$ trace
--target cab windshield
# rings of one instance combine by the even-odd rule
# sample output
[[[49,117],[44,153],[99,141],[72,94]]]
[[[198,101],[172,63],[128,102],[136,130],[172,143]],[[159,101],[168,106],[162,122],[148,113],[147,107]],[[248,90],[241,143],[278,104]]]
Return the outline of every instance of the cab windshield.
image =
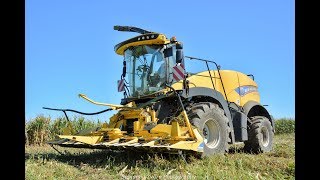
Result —
[[[164,88],[165,87],[165,83],[169,81],[169,74],[172,70],[173,64],[173,60],[168,60],[171,58],[163,58],[163,51],[162,46],[152,45],[142,45],[140,46],[130,47],[124,52],[125,60],[127,63],[127,72],[129,83],[129,87],[131,96],[134,97],[151,94]]]

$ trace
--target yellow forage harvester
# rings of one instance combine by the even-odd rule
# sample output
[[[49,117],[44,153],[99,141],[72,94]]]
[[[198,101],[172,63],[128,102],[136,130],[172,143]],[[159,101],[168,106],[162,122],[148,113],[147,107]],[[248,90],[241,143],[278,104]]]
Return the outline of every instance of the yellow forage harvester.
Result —
[[[244,142],[246,150],[254,152],[267,152],[272,150],[273,136],[275,131],[273,118],[264,106],[260,104],[260,97],[257,84],[254,80],[254,76],[231,70],[221,70],[219,65],[213,61],[183,55],[183,44],[174,37],[169,39],[163,34],[149,31],[135,27],[125,26],[114,26],[114,30],[140,33],[140,35],[117,44],[114,49],[117,54],[123,56],[123,70],[121,78],[118,82],[118,91],[123,92],[124,96],[119,105],[97,102],[83,94],[79,94],[80,97],[94,104],[109,107],[108,109],[94,113],[85,113],[69,109],[62,109],[44,108],[46,109],[63,111],[67,118],[66,112],[70,111],[87,115],[93,115],[112,110],[118,111],[109,120],[100,127],[83,130],[79,132],[75,132],[70,121],[58,139],[51,140],[47,144],[65,147],[122,150],[130,150],[163,153],[183,153],[200,154],[204,156],[227,152],[229,145],[239,142]],[[187,60],[196,62],[206,68],[206,71],[194,73],[188,72],[185,64]]]

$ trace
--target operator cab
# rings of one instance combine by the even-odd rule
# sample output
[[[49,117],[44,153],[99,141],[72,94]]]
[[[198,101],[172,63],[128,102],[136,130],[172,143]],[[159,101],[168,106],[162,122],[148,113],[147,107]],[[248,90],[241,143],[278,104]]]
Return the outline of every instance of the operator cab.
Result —
[[[165,84],[169,83],[173,80],[172,73],[172,69],[175,64],[175,60],[174,56],[166,57],[164,56],[163,51],[165,47],[157,45],[141,45],[137,46],[130,47],[125,50],[124,57],[127,64],[127,72],[129,83],[129,89],[133,97],[147,95],[158,91],[165,88]]]
[[[128,98],[141,97],[146,96],[165,89],[167,84],[171,85],[174,81],[173,74],[173,67],[178,63],[183,63],[181,60],[181,56],[182,44],[175,39],[174,37],[168,40],[165,35],[148,31],[133,27],[125,26],[115,26],[114,30],[138,32],[143,34],[122,42],[115,46],[115,52],[120,55],[124,55],[124,69],[121,78],[126,78],[127,86],[126,84]],[[178,47],[179,51],[177,56],[177,48]]]

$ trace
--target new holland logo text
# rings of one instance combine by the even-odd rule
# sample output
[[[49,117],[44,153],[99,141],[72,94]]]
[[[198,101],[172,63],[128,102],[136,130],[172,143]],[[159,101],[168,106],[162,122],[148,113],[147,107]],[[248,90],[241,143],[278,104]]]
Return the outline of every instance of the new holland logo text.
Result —
[[[254,92],[258,92],[257,88],[258,87],[249,85],[247,86],[241,86],[235,89],[236,92],[241,96],[243,96],[249,93]]]

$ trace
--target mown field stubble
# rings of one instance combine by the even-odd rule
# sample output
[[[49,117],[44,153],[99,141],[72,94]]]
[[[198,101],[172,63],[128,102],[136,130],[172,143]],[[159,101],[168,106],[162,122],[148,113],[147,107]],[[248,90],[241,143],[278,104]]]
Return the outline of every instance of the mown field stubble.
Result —
[[[272,152],[261,154],[249,154],[242,151],[243,145],[232,146],[228,154],[215,155],[209,158],[199,159],[192,157],[187,158],[187,164],[183,159],[178,156],[172,156],[143,154],[134,152],[130,153],[119,152],[119,153],[100,150],[78,149],[69,149],[58,147],[59,151],[66,151],[67,155],[61,155],[48,145],[38,146],[34,146],[30,145],[25,147],[25,172],[26,179],[182,179],[204,179],[202,178],[215,179],[295,179],[295,133],[288,134],[277,134],[274,138],[274,148]]]

